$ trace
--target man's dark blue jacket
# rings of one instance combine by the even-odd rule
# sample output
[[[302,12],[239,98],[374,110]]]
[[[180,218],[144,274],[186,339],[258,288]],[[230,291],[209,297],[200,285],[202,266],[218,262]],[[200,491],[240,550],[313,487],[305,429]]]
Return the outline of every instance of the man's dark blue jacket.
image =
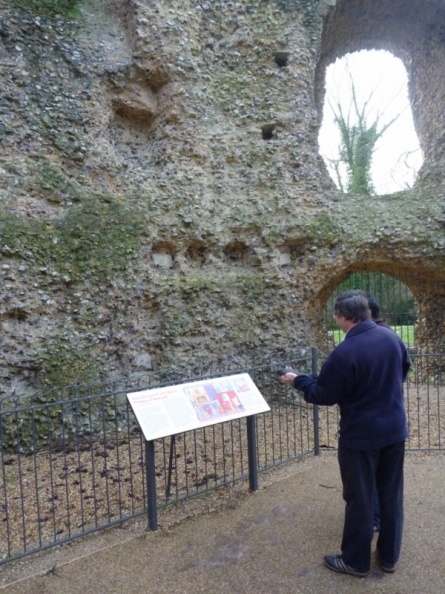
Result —
[[[404,440],[408,436],[403,397],[403,385],[410,367],[410,361],[405,346],[395,332],[388,328],[376,325],[372,320],[366,320],[352,327],[347,333],[343,342],[334,349],[325,362],[317,379],[307,375],[298,375],[294,380],[294,388],[303,391],[306,402],[322,405],[339,405],[341,418],[339,444],[345,447],[363,450],[378,448]]]

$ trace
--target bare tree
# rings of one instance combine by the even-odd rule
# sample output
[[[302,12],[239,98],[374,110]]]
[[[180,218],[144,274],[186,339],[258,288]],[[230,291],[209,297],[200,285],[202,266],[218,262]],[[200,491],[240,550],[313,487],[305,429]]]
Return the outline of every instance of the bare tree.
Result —
[[[395,184],[399,186],[401,190],[406,190],[412,187],[413,183],[416,178],[419,167],[418,165],[419,159],[419,153],[422,160],[422,154],[420,146],[416,148],[416,149],[404,152],[399,157],[394,167],[391,171],[391,177]],[[398,167],[402,167],[406,172],[405,178],[402,182],[398,179],[397,172]]]
[[[356,90],[350,71],[349,76],[351,91],[351,102],[346,113],[340,101],[334,105],[328,103],[334,115],[334,120],[338,128],[340,135],[339,155],[337,159],[329,159],[332,168],[335,173],[340,189],[352,193],[371,195],[375,193],[371,175],[372,161],[377,142],[391,125],[396,121],[400,114],[398,114],[384,125],[380,126],[382,114],[378,111],[369,124],[370,118],[368,114],[369,105],[373,98],[372,91],[361,106],[358,100]],[[346,167],[346,184],[343,178],[341,170],[341,163]]]
[[[336,150],[329,141],[323,145],[331,154],[323,156],[330,172],[340,189],[344,192],[372,195],[376,193],[373,177],[373,172],[377,185],[380,180],[375,174],[374,152],[383,147],[381,141],[387,131],[403,114],[406,119],[409,104],[405,83],[400,83],[400,87],[392,93],[391,81],[383,78],[388,76],[384,65],[379,81],[374,77],[373,88],[369,93],[363,92],[363,76],[358,75],[356,86],[350,67],[350,62],[357,69],[357,56],[340,60],[343,65],[335,70],[342,78],[336,81],[336,90],[331,83],[326,102],[326,115],[331,112],[330,120],[337,130],[338,144]],[[400,154],[398,164],[391,170],[391,179],[403,189],[412,185],[417,169],[415,162],[419,161],[418,154],[419,149]],[[417,153],[417,159],[409,159],[413,164],[407,162],[408,156]],[[334,138],[335,133],[331,129],[330,136],[325,138]],[[402,178],[396,182],[396,177]]]

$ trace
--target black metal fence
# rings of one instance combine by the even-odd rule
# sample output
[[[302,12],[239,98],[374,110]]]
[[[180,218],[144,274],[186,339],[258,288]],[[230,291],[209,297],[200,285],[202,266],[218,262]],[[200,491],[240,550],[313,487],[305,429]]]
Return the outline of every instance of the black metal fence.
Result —
[[[140,379],[138,385],[76,386],[57,392],[5,396],[0,402],[0,531],[1,563],[44,549],[110,526],[117,525],[147,513],[147,501],[144,439],[126,397],[127,392],[244,372],[248,372],[271,408],[269,412],[258,415],[256,421],[256,446],[259,472],[285,462],[318,452],[319,448],[336,448],[338,413],[335,407],[315,409],[305,403],[299,392],[278,382],[275,370],[287,362],[303,372],[316,372],[318,365],[315,349],[310,354],[282,353],[241,368],[183,371],[172,374],[154,374]],[[246,419],[242,418],[155,441],[156,497],[160,508],[192,496],[202,494],[248,477]],[[445,375],[441,371],[445,366],[445,354],[413,356],[413,369],[406,387],[406,407],[410,428],[409,449],[444,450],[445,424],[443,412]]]

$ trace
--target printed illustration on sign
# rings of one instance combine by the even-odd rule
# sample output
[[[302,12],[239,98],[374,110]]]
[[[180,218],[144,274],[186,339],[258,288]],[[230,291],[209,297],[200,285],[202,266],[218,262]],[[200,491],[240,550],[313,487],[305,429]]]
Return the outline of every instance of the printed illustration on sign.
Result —
[[[189,398],[195,410],[199,420],[206,420],[237,412],[244,412],[245,409],[237,393],[237,390],[244,391],[248,388],[245,382],[236,386],[229,380],[222,379],[211,383],[189,388],[184,388],[184,392]]]

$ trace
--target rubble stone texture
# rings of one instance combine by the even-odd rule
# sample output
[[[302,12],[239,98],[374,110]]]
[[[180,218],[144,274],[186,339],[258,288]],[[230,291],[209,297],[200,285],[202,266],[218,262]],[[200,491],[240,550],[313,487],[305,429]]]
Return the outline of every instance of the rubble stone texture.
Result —
[[[243,362],[246,358],[290,347],[305,352],[324,337],[322,313],[329,296],[352,271],[379,271],[397,277],[410,286],[419,308],[418,335],[425,346],[437,348],[445,326],[444,204],[445,114],[445,4],[440,0],[180,0],[89,0],[78,5],[81,16],[49,15],[24,0],[10,0],[0,6],[0,236],[1,312],[0,393],[58,386],[100,377],[137,377],[153,369]],[[414,189],[387,196],[367,197],[339,193],[329,176],[317,149],[326,67],[342,54],[363,49],[387,49],[402,60],[408,72],[413,116],[425,159]]]

